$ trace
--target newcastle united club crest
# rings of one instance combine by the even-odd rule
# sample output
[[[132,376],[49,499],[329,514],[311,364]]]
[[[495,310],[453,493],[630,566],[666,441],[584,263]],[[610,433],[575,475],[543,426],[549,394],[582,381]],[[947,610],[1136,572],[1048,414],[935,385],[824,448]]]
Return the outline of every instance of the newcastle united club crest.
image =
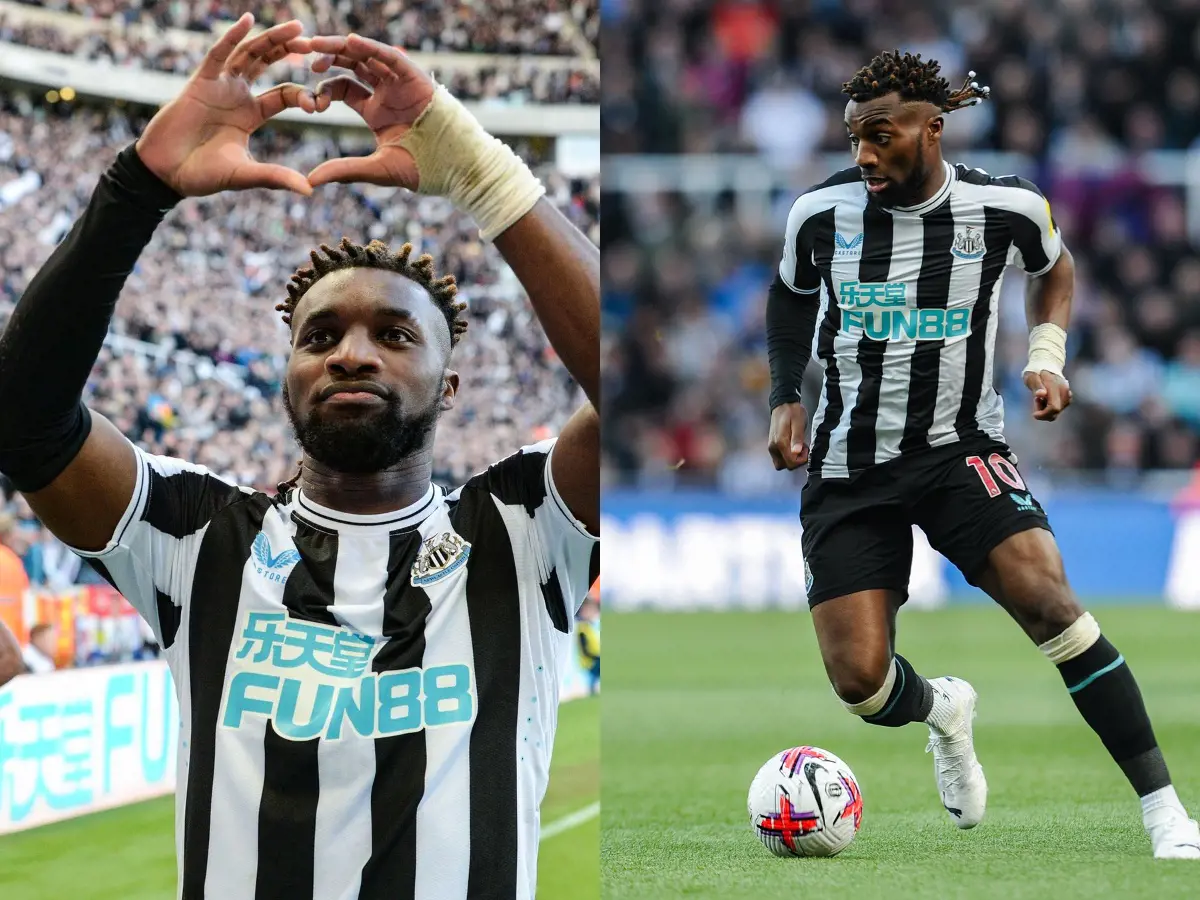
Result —
[[[466,564],[472,545],[453,532],[445,532],[426,539],[411,570],[411,582],[413,586],[424,587],[445,579]]]

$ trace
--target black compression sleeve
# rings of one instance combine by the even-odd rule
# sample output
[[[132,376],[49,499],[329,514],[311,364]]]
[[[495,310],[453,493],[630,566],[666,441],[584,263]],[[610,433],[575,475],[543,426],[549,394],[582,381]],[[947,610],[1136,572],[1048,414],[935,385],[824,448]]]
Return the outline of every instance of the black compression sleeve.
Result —
[[[767,341],[771,379],[770,406],[772,410],[781,404],[799,401],[804,372],[811,357],[811,348],[820,302],[818,292],[810,295],[797,294],[786,285],[778,274],[769,289],[766,309]]]
[[[100,351],[121,289],[158,224],[181,197],[146,168],[131,145],[121,152],[112,166],[103,174],[84,213],[24,291],[0,340],[0,468],[20,491],[29,492],[44,488],[73,461],[90,431],[90,418],[81,396]]]

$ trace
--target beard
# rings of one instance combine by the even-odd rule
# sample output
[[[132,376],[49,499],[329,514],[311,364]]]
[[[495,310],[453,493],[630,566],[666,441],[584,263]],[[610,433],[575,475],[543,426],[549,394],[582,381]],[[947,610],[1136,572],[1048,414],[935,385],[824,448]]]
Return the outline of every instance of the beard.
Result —
[[[920,199],[920,193],[929,179],[930,168],[925,163],[925,134],[917,134],[917,151],[910,169],[904,180],[885,188],[875,195],[876,202],[883,206],[916,206]]]
[[[929,176],[930,168],[926,164],[924,157],[924,135],[918,135],[914,162],[913,167],[906,178],[898,184],[882,192],[879,196],[879,200],[887,206],[912,206],[917,204],[923,187]]]
[[[422,448],[433,431],[440,416],[440,391],[423,407],[408,414],[395,394],[386,397],[386,407],[372,408],[358,418],[345,417],[327,418],[319,404],[311,410],[306,419],[300,420],[293,406],[285,383],[283,390],[283,403],[299,445],[308,456],[333,470],[348,474],[369,474],[393,467]]]

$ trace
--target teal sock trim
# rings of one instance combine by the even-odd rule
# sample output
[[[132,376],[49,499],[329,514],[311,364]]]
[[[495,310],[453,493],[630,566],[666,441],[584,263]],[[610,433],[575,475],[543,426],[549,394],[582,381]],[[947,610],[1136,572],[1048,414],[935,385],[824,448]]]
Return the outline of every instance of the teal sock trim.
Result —
[[[1118,654],[1117,659],[1081,681],[1077,684],[1068,688],[1068,693],[1073,694],[1083,689],[1105,674],[1115,669],[1124,663],[1123,655]]]

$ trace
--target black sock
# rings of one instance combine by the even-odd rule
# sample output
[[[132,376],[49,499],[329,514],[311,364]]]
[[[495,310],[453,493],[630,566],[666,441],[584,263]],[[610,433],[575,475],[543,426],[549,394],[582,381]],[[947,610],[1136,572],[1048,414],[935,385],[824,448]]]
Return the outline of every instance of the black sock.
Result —
[[[928,681],[918,674],[902,656],[896,654],[894,658],[897,666],[896,678],[891,692],[886,703],[879,713],[869,716],[863,717],[863,721],[870,724],[888,727],[897,727],[913,722],[923,722],[928,716],[933,706],[933,693]]]
[[[1140,797],[1171,784],[1165,763],[1156,741],[1137,683],[1123,658],[1107,639],[1102,636],[1082,654],[1057,666],[1076,706],[1087,723],[1097,734],[1112,757],[1116,761]]]

